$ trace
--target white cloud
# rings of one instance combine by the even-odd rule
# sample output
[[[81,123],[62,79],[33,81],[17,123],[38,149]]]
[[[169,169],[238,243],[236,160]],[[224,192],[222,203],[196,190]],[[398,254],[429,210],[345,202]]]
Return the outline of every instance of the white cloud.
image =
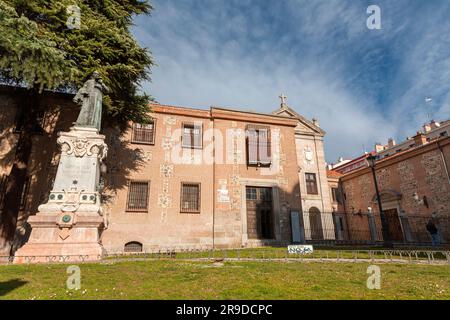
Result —
[[[217,1],[199,11],[198,4],[210,2],[195,2],[197,7],[186,1],[156,1],[156,10],[151,18],[139,19],[135,33],[141,43],[151,48],[158,64],[152,75],[153,83],[145,85],[145,89],[161,103],[195,107],[207,107],[213,105],[266,112],[270,112],[279,107],[278,95],[282,92],[288,95],[288,104],[307,118],[317,117],[323,129],[327,131],[326,142],[326,155],[329,162],[341,155],[351,157],[359,155],[364,147],[371,150],[375,141],[386,141],[388,137],[404,138],[399,135],[414,133],[422,116],[420,110],[414,110],[417,116],[409,116],[402,123],[402,114],[412,111],[406,108],[422,94],[421,85],[435,86],[436,69],[434,64],[448,47],[448,36],[443,34],[439,45],[432,25],[411,52],[402,52],[402,46],[392,41],[405,32],[405,23],[401,18],[397,24],[392,18],[385,20],[382,33],[370,34],[365,27],[365,6],[351,2],[333,1],[299,1],[273,2],[271,12],[263,5],[247,10],[250,3]],[[380,93],[376,90],[391,90],[384,83],[386,76],[376,68],[391,58],[384,48],[373,45],[372,41],[385,45],[392,42],[391,51],[397,55],[395,61],[401,64],[400,73],[392,78],[397,90],[404,89],[398,97],[394,91],[386,106],[380,106],[375,98]],[[358,68],[344,61],[355,52],[360,53],[362,65]],[[449,94],[446,94],[439,112],[442,118],[449,109]],[[407,74],[415,77],[407,88],[402,88],[402,79]],[[358,87],[358,81],[369,76],[371,86]],[[267,22],[267,15],[276,15],[275,20],[281,25],[274,25]],[[449,73],[437,71],[441,81],[450,79]],[[386,6],[384,12],[390,7],[398,19],[399,6]],[[441,68],[448,67],[448,59],[441,61]],[[232,10],[234,5],[239,5],[242,11]],[[420,47],[431,44],[428,52]],[[443,85],[437,94],[442,97]],[[401,60],[405,57],[411,61]]]

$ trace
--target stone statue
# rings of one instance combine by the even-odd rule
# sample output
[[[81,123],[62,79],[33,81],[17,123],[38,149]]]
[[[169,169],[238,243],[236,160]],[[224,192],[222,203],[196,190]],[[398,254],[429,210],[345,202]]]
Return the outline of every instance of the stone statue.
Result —
[[[73,100],[76,103],[82,107],[77,120],[74,126],[81,127],[86,127],[95,128],[100,132],[101,125],[103,93],[108,93],[109,89],[103,82],[99,73],[96,70],[91,76],[89,80],[87,80],[83,86],[77,93]]]

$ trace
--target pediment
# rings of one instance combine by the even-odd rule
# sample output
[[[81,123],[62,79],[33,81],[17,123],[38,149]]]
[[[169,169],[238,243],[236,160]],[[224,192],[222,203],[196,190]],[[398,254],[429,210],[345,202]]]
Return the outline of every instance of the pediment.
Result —
[[[298,124],[296,128],[296,131],[300,131],[302,133],[307,133],[319,135],[324,135],[325,131],[311,122],[286,105],[273,112],[274,115],[282,116],[292,118],[294,118],[298,120]]]

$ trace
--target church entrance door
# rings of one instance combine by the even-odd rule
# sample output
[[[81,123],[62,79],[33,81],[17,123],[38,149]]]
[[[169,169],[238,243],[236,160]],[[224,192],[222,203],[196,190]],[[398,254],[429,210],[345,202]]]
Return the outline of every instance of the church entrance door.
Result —
[[[260,187],[246,187],[247,220],[248,238],[251,239],[274,239],[273,203],[272,188]]]

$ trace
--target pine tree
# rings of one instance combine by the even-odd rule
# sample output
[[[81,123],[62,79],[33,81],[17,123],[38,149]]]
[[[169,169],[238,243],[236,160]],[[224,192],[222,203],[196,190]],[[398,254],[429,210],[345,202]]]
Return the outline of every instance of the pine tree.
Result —
[[[140,0],[0,0],[0,82],[29,88],[21,105],[23,117],[14,160],[11,172],[8,177],[0,218],[0,248],[2,238],[9,246],[14,236],[20,204],[19,199],[26,180],[28,163],[32,147],[32,135],[37,123],[38,115],[43,107],[40,102],[43,90],[62,90],[74,93],[94,71],[99,71],[105,83],[112,90],[104,98],[104,118],[108,124],[125,129],[129,121],[144,122],[148,121],[148,101],[152,98],[139,92],[139,87],[142,82],[149,79],[150,69],[153,64],[151,54],[147,49],[140,47],[130,32],[134,15],[149,14],[152,8],[148,1]]]

